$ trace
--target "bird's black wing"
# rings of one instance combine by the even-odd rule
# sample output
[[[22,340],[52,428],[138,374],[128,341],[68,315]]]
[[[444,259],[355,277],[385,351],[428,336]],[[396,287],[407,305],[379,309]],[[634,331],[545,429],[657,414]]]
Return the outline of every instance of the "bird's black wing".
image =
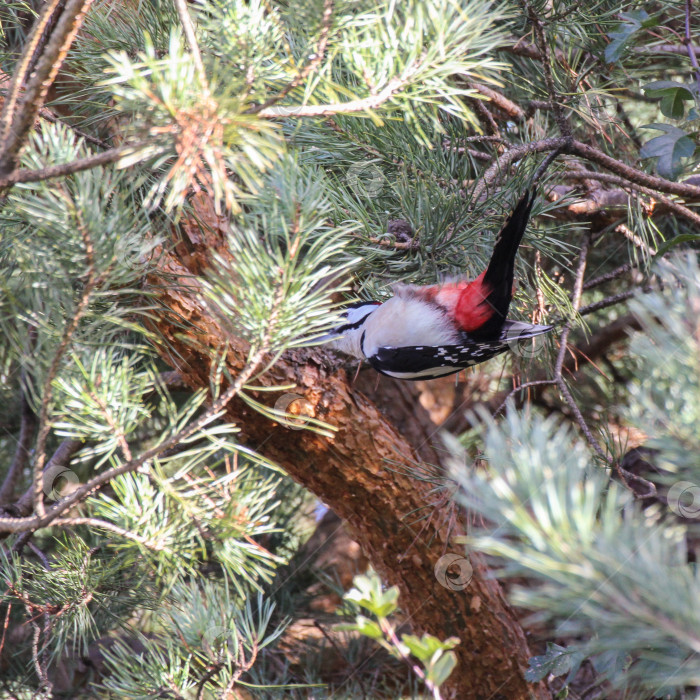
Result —
[[[454,345],[432,346],[380,347],[375,354],[367,358],[374,369],[383,374],[397,378],[412,380],[429,379],[455,373],[466,368],[485,361],[507,350],[509,346],[501,338],[490,341],[475,341],[465,338],[463,342]]]
[[[367,358],[374,369],[383,374],[397,378],[410,380],[429,379],[452,374],[490,359],[514,347],[519,341],[528,340],[551,331],[552,326],[540,326],[518,321],[506,321],[497,337],[488,339],[474,338],[465,333],[457,344],[434,346],[410,346],[398,347],[388,346],[380,347],[375,354]]]

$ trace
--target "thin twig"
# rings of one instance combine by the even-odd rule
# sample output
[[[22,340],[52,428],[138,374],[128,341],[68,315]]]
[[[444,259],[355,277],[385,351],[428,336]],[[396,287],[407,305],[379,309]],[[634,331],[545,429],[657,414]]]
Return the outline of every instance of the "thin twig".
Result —
[[[489,99],[493,104],[510,117],[514,119],[522,119],[526,116],[524,110],[517,104],[503,95],[503,94],[493,89],[479,83],[469,81],[466,85]]]
[[[531,186],[534,187],[538,182],[555,159],[560,155],[564,148],[564,144],[549,153],[538,167],[533,176],[531,182]]]
[[[390,80],[383,89],[376,94],[364,98],[341,103],[321,105],[277,106],[267,108],[258,112],[259,116],[266,118],[297,117],[316,117],[367,111],[377,108],[387,101],[397,92],[407,85],[422,66],[422,62],[418,62],[400,77],[396,77]]]
[[[0,179],[0,190],[18,183],[43,181],[49,179],[70,175],[82,171],[116,162],[126,155],[130,154],[147,145],[145,142],[132,145],[118,147],[64,164],[53,165],[38,169],[19,169]]]
[[[686,0],[685,5],[685,38],[684,42],[692,65],[695,70],[696,82],[700,92],[700,68],[698,64],[695,47],[692,42],[690,22],[692,9],[692,0]]]
[[[632,263],[626,263],[605,274],[588,281],[583,286],[584,291],[597,287],[609,281],[615,280],[633,269]]]
[[[474,109],[479,120],[484,126],[489,133],[489,135],[500,138],[500,129],[495,119],[482,100],[472,96],[469,100]]]
[[[0,177],[8,175],[15,169],[20,152],[60,68],[93,0],[66,0],[55,25],[27,82],[20,108],[15,110],[12,106],[3,115],[3,128],[7,130],[1,146],[0,161]],[[21,88],[22,70],[30,64],[20,66],[20,73],[16,73],[12,89],[12,94]],[[59,4],[52,0],[49,7],[55,7]]]
[[[46,456],[45,445],[50,429],[49,413],[53,392],[53,382],[59,370],[60,365],[82,318],[86,312],[93,293],[100,283],[104,274],[98,275],[95,267],[94,252],[94,246],[88,228],[81,219],[80,213],[76,207],[74,211],[77,227],[82,239],[87,268],[85,282],[82,294],[71,319],[65,329],[46,376],[42,390],[42,398],[38,420],[39,426],[35,451],[36,455],[33,473],[33,504],[36,515],[41,518],[45,512],[43,501],[43,473]]]
[[[292,91],[302,84],[315,69],[320,65],[324,58],[331,28],[334,5],[334,0],[324,0],[324,5],[323,12],[321,17],[319,37],[314,50],[308,58],[308,63],[298,73],[295,77],[276,94],[271,97],[261,105],[252,109],[251,113],[259,113],[274,105]]]
[[[68,518],[59,518],[50,522],[50,527],[62,527],[67,528],[82,525],[103,529],[134,541],[154,551],[163,551],[164,545],[158,542],[154,542],[148,538],[142,536],[127,529],[118,526],[110,522],[96,518],[84,517],[72,517]]]
[[[101,139],[97,138],[73,125],[64,121],[57,116],[53,114],[49,108],[43,107],[40,111],[41,118],[52,123],[60,124],[70,129],[77,135],[96,146],[103,149],[107,149],[109,145],[108,143]]]
[[[607,462],[607,456],[594,437],[589,428],[565,381],[561,378],[557,381],[557,385],[565,400],[574,414],[577,421],[588,442],[603,460]]]
[[[0,641],[0,658],[2,658],[2,653],[4,648],[9,621],[11,611],[12,607],[12,604],[8,602],[7,604],[6,613],[3,625],[2,639]]]
[[[631,290],[615,295],[613,295],[598,302],[593,303],[581,308],[578,315],[582,316],[590,314],[600,310],[606,308],[616,305],[633,297],[638,293],[637,290]]]
[[[525,1],[525,5],[529,17],[533,25],[540,51],[543,57],[542,63],[544,71],[545,82],[556,121],[561,135],[568,140],[572,139],[571,127],[564,114],[554,82],[551,67],[551,63],[549,49],[544,32],[543,25],[537,14],[529,3]]]
[[[29,547],[40,560],[41,560],[44,567],[47,571],[51,568],[47,557],[45,553],[37,547],[37,546],[30,542],[28,545]]]
[[[573,413],[588,442],[603,460],[607,460],[606,454],[595,439],[571,393],[563,377],[563,370],[564,362],[568,349],[568,337],[570,333],[574,318],[573,316],[565,325],[560,336],[560,348],[555,362],[554,379],[565,401]],[[572,298],[572,305],[574,312],[578,312],[583,289],[583,281],[586,268],[587,256],[590,239],[586,236],[580,251],[579,260],[575,276],[575,280]]]
[[[647,258],[651,259],[656,255],[656,251],[651,248],[636,234],[625,224],[618,224],[613,231],[620,233],[636,247],[642,251]]]
[[[36,429],[36,418],[28,402],[26,395],[26,387],[22,385],[21,408],[21,422],[19,438],[15,453],[0,490],[0,506],[8,503],[13,497],[17,480],[20,474],[29,462],[30,448]]]
[[[200,85],[205,97],[209,97],[210,91],[203,62],[197,41],[194,26],[186,4],[185,0],[174,0],[176,7],[195,66],[198,74]]]
[[[556,379],[547,379],[545,380],[535,380],[523,383],[511,390],[493,414],[494,418],[500,414],[507,404],[508,401],[514,394],[531,387],[538,386],[551,385],[556,384]]]
[[[700,225],[700,215],[683,205],[661,194],[655,189],[634,183],[623,177],[608,173],[603,173],[587,170],[566,171],[564,178],[568,179],[579,180],[595,180],[617,185],[621,187],[629,189],[635,192],[645,194],[661,203],[669,210],[673,211],[687,219],[696,225]],[[697,188],[698,192],[695,198],[700,198],[700,188]]]
[[[48,414],[53,392],[53,382],[58,372],[59,366],[74,334],[86,310],[95,287],[94,280],[91,276],[85,287],[83,293],[72,318],[65,330],[63,336],[47,373],[43,388],[42,399],[39,416],[39,429],[36,446],[36,457],[34,466],[33,491],[33,505],[37,516],[42,517],[45,512],[43,502],[43,470],[46,456],[44,448],[50,429]]]
[[[579,260],[575,275],[574,289],[572,295],[572,307],[575,315],[579,308],[583,289],[583,280],[586,267],[589,242],[589,238],[586,236],[580,249]],[[573,322],[575,316],[572,316],[566,323],[560,335],[560,347],[555,364],[554,377],[557,380],[561,377],[564,360],[567,352],[567,343]]]

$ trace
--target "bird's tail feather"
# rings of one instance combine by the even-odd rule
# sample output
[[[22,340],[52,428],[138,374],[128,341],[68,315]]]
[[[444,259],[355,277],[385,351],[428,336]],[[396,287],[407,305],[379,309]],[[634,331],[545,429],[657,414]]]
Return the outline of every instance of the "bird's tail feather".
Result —
[[[491,285],[496,285],[505,278],[512,278],[514,270],[514,263],[516,254],[526,228],[535,196],[528,189],[519,201],[499,234],[488,266],[484,278],[484,282]]]
[[[497,334],[507,315],[512,296],[515,260],[516,254],[525,231],[535,197],[534,192],[527,190],[515,207],[499,234],[488,266],[484,274],[482,284],[489,292],[485,301],[494,311],[489,321],[479,328],[479,334],[488,335]]]

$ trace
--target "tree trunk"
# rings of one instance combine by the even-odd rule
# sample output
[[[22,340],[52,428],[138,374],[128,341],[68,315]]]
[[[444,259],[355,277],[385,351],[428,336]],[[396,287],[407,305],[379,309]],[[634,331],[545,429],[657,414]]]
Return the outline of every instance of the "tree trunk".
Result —
[[[268,420],[237,398],[227,407],[227,417],[241,428],[241,441],[278,464],[347,522],[373,566],[387,584],[399,586],[401,607],[415,629],[444,639],[454,635],[462,641],[456,649],[459,665],[444,688],[444,697],[462,700],[544,700],[552,697],[543,684],[528,685],[522,676],[530,654],[522,629],[495,580],[488,580],[486,568],[478,555],[470,554],[473,576],[467,587],[443,585],[436,578],[435,565],[448,552],[464,559],[464,547],[451,542],[451,538],[465,531],[458,512],[448,499],[431,494],[432,483],[413,477],[401,467],[414,468],[422,462],[416,450],[366,396],[353,387],[326,350],[313,349],[287,353],[255,382],[266,387],[296,385],[291,393],[305,398],[305,412],[335,427],[336,433],[330,438]],[[209,387],[210,357],[228,343],[227,366],[233,377],[243,368],[247,347],[241,340],[230,336],[200,302],[192,275],[206,267],[207,249],[214,245],[221,251],[221,245],[185,223],[181,230],[190,240],[186,256],[162,256],[161,263],[169,278],[165,286],[152,279],[164,303],[176,316],[163,313],[156,325],[165,341],[160,352],[191,388]],[[285,392],[248,392],[258,401],[272,407]],[[183,283],[180,287],[173,283],[173,275]]]

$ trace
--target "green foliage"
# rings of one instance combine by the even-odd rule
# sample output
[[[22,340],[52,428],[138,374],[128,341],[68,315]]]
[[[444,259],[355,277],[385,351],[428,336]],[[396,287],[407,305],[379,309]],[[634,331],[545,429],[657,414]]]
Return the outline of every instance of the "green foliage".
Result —
[[[620,13],[622,20],[614,32],[610,32],[608,35],[612,40],[605,49],[605,59],[607,63],[615,63],[619,61],[628,45],[636,33],[641,29],[647,29],[652,28],[658,25],[659,21],[658,17],[649,15],[645,10],[641,9],[636,11]]]
[[[564,647],[553,643],[548,643],[546,654],[539,656],[532,657],[529,661],[529,667],[525,675],[527,680],[531,682],[541,681],[550,674],[556,677],[567,674],[566,683],[570,683],[574,678],[580,667],[583,657],[581,653],[570,651]]]
[[[630,385],[629,421],[651,435],[647,445],[659,451],[652,459],[662,470],[652,479],[668,487],[667,508],[652,507],[645,510],[602,469],[593,466],[587,447],[554,419],[510,410],[504,423],[497,424],[485,415],[484,468],[469,470],[455,461],[454,474],[462,486],[461,500],[489,524],[473,531],[469,544],[498,558],[501,576],[528,578],[529,584],[512,587],[513,602],[535,612],[537,620],[551,624],[557,635],[577,640],[565,650],[552,647],[546,655],[532,660],[530,678],[568,673],[586,656],[602,667],[601,678],[635,698],[658,697],[698,684],[700,672],[696,656],[700,583],[695,565],[689,564],[685,529],[672,520],[674,515],[685,516],[688,528],[697,530],[697,514],[700,395],[696,369],[699,350],[696,315],[688,311],[700,305],[700,270],[695,256],[679,256],[658,267],[662,291],[636,298],[635,309],[644,326],[630,346],[639,359],[635,379]]]
[[[213,94],[201,83],[191,54],[186,51],[180,32],[173,29],[166,57],[162,58],[147,36],[144,51],[135,62],[124,52],[108,56],[112,76],[103,84],[111,86],[118,110],[130,116],[128,133],[139,143],[130,156],[123,159],[122,166],[126,167],[146,158],[155,171],[171,166],[151,188],[146,199],[148,205],[156,207],[162,200],[166,211],[179,208],[189,188],[196,185],[211,190],[218,202],[224,202],[228,210],[239,211],[241,198],[245,192],[256,191],[261,182],[261,173],[270,167],[282,148],[274,126],[245,113],[246,97],[232,91],[228,85],[213,85]],[[229,169],[235,177],[228,177]]]
[[[313,498],[242,441],[243,430],[208,409],[208,394],[171,387],[162,358],[183,366],[152,323],[163,315],[158,289],[188,282],[154,275],[162,252],[200,242],[181,233],[179,222],[198,216],[190,195],[204,192],[216,201],[222,243],[234,259],[213,250],[201,301],[229,333],[268,353],[260,375],[286,350],[314,345],[338,319],[334,291],[381,299],[395,282],[434,283],[452,275],[477,275],[491,253],[496,232],[543,156],[528,154],[509,166],[479,199],[474,192],[494,158],[509,148],[557,135],[543,63],[514,51],[533,42],[531,9],[541,19],[555,87],[575,136],[622,160],[654,159],[658,174],[679,179],[696,169],[696,92],[689,58],[680,52],[651,53],[684,30],[680,3],[572,2],[492,3],[486,0],[340,0],[325,17],[327,3],[202,0],[189,4],[206,75],[200,74],[172,0],[95,1],[51,91],[52,124],[42,121],[23,152],[21,166],[32,170],[74,162],[113,146],[126,147],[119,162],[64,177],[14,186],[0,206],[0,456],[5,465],[23,456],[15,497],[31,486],[33,468],[73,439],[82,444],[71,460],[44,478],[45,506],[69,521],[34,532],[30,547],[14,534],[1,551],[7,623],[18,632],[2,689],[16,697],[34,697],[43,683],[36,667],[54,668],[87,652],[106,658],[107,670],[94,687],[69,690],[112,697],[212,697],[246,684],[266,697],[360,697],[368,691],[354,676],[330,689],[315,656],[300,670],[275,648],[298,601],[290,591],[299,581],[278,574],[311,529]],[[521,577],[513,598],[565,641],[531,660],[530,679],[561,675],[570,684],[584,656],[606,683],[657,696],[700,684],[697,657],[697,574],[688,564],[684,533],[661,507],[645,510],[593,463],[587,447],[556,420],[510,411],[505,425],[487,423],[484,469],[459,474],[467,505],[499,529],[474,529],[473,544],[501,559],[502,574]],[[664,288],[631,304],[646,327],[629,351],[603,357],[601,372],[581,371],[574,391],[598,424],[621,415],[648,434],[660,471],[654,478],[660,493],[691,534],[697,529],[699,408],[697,263],[677,258],[659,273]],[[578,195],[573,191],[551,202],[540,196],[519,257],[513,317],[531,316],[540,292],[548,321],[571,317],[571,271],[587,222],[561,219]],[[436,690],[456,668],[455,640],[395,633],[397,592],[370,576],[358,578],[347,600],[359,608],[350,627],[414,670],[413,685],[373,684],[376,697]],[[696,229],[677,217],[651,217],[636,201],[595,238],[589,253],[590,274],[602,274],[629,260],[645,272],[653,254],[697,240]],[[0,8],[0,66],[10,75],[38,2],[4,2]],[[496,87],[521,108],[493,134],[478,117],[477,84]],[[226,339],[210,352],[209,396],[217,398],[237,379],[225,370]],[[17,452],[25,397],[35,417],[45,409],[45,439]],[[551,364],[544,354],[509,359],[525,380]],[[494,362],[482,375],[486,395],[503,389],[503,365]],[[284,414],[252,399],[252,378],[241,387],[238,398],[277,421]],[[408,242],[387,231],[391,219],[405,219],[414,233]],[[623,222],[643,241],[644,252],[611,232]],[[634,131],[645,124],[664,133],[637,148]],[[168,320],[190,338],[198,338],[185,312]],[[546,192],[570,166],[552,165],[541,185]],[[103,476],[106,483],[77,500],[74,489]],[[364,648],[347,643],[356,668],[366,668]],[[332,437],[333,427],[312,418],[302,426]],[[617,310],[607,310],[595,320],[615,322]]]
[[[698,313],[700,309],[700,269],[695,255],[687,253],[662,262],[658,270],[664,293],[657,292],[635,300],[633,308],[643,323],[645,332],[632,338],[630,351],[638,360],[637,379],[629,385],[630,401],[626,412],[631,422],[650,436],[646,446],[660,451],[654,462],[670,473],[663,478],[668,484],[683,480],[700,483],[700,435],[697,430],[700,423],[700,338],[697,325]]]
[[[344,595],[344,600],[368,612],[375,617],[376,621],[361,614],[356,614],[354,623],[341,625],[342,629],[355,631],[377,642],[393,656],[407,661],[412,654],[420,663],[422,667],[412,666],[413,670],[432,692],[435,699],[440,697],[439,688],[449,677],[457,664],[457,658],[452,650],[461,641],[454,636],[444,641],[426,633],[421,637],[409,634],[402,634],[400,641],[389,618],[399,609],[397,604],[399,592],[396,586],[384,590],[377,574],[357,575],[353,581],[354,587]]]
[[[679,83],[675,81],[663,80],[661,81],[655,81],[646,85],[642,88],[649,97],[661,97],[660,108],[663,114],[669,118],[676,119],[682,119],[685,114],[685,101],[695,101],[695,96],[696,86]]]
[[[646,142],[640,151],[640,158],[657,158],[656,167],[660,175],[669,179],[675,179],[683,169],[681,159],[692,157],[696,149],[696,145],[683,130],[668,124],[657,123],[645,125],[644,128],[655,129],[665,133],[661,136],[657,136]]]
[[[326,181],[322,172],[312,167],[301,170],[292,158],[280,162],[278,168],[266,179],[264,192],[251,203],[247,213],[235,224],[228,238],[228,246],[233,255],[233,263],[216,254],[205,287],[210,307],[225,323],[233,324],[233,331],[257,348],[264,344],[273,352],[305,344],[317,338],[337,321],[330,299],[330,293],[344,290],[338,282],[355,261],[345,254],[348,226],[336,227],[328,224],[331,206],[324,192]]]

